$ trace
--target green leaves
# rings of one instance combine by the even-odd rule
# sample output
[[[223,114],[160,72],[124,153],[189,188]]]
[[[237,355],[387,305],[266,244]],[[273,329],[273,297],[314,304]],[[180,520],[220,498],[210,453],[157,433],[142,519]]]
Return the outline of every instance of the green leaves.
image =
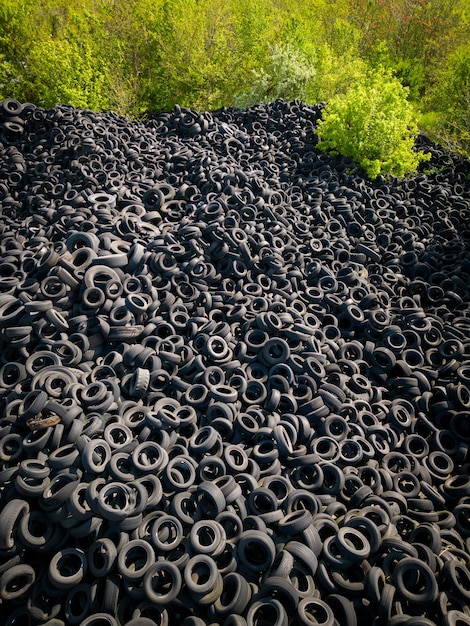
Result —
[[[467,45],[463,45],[454,52],[445,62],[438,75],[438,79],[428,94],[428,106],[431,112],[426,118],[429,125],[428,129],[435,137],[441,143],[448,149],[470,156],[470,51]]]
[[[79,41],[69,36],[66,40],[49,38],[37,43],[30,57],[30,63],[37,67],[30,87],[45,106],[52,106],[57,103],[64,102],[74,106],[102,110],[108,104],[104,95],[106,91],[106,69],[97,59],[93,49],[87,41]]]
[[[248,91],[237,96],[236,101],[239,106],[247,106],[258,103],[264,103],[281,98],[287,100],[299,99],[308,100],[308,91],[315,78],[316,72],[313,60],[308,58],[301,50],[296,49],[293,45],[287,43],[272,45],[271,54],[264,67],[259,70],[253,70],[253,82]]]
[[[0,50],[4,55],[4,66],[8,67],[9,79],[1,90],[0,96],[14,96],[23,100],[31,100],[43,106],[52,106],[57,103],[63,103],[100,110],[109,108],[107,80],[109,70],[104,62],[100,47],[104,41],[97,36],[101,28],[101,24],[92,9],[91,0],[86,2],[70,0],[67,4],[53,0],[45,0],[39,4],[31,1],[11,3],[5,0],[0,17],[0,23],[9,15],[11,20],[6,28],[1,27],[4,37],[0,39]]]
[[[401,177],[416,170],[420,162],[428,157],[413,149],[417,126],[412,108],[407,99],[407,91],[391,73],[381,69],[374,71],[370,70],[354,82],[346,93],[335,96],[327,104],[317,130],[320,140],[318,147],[323,150],[353,158],[357,165],[365,170],[371,179],[382,173]]]

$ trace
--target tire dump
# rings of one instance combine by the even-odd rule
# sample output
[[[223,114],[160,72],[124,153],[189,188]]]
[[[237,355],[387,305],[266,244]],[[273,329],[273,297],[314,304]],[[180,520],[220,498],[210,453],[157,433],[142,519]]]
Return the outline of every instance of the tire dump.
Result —
[[[431,153],[431,161],[413,177],[369,180],[355,170],[352,160],[318,151],[316,129],[323,107],[279,100],[265,105],[201,113],[180,107],[142,121],[60,105],[48,110],[8,99],[0,103],[0,608],[4,626],[269,626],[470,625],[470,163],[419,136],[416,145]]]

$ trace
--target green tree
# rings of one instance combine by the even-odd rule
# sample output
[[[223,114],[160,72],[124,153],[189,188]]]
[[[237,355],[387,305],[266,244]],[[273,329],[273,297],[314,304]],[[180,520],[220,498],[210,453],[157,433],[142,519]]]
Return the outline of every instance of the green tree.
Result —
[[[311,83],[309,91],[309,102],[327,101],[339,94],[346,92],[354,81],[361,78],[366,70],[367,64],[360,56],[359,47],[360,34],[355,27],[340,19],[336,19],[330,34],[330,42],[323,42],[316,45],[316,68],[317,72],[315,81]]]
[[[25,77],[28,71],[27,62],[28,52],[30,48],[30,40],[36,39],[38,28],[38,23],[34,18],[36,10],[34,0],[0,0],[0,97],[13,97],[25,100],[24,90],[25,84]]]
[[[280,98],[287,100],[292,100],[296,98],[307,101],[309,89],[315,78],[316,71],[313,60],[308,58],[301,49],[296,48],[290,43],[283,44],[274,44],[271,48],[270,56],[267,60],[266,66],[252,71],[253,80],[248,91],[237,95],[236,103],[241,106],[247,106],[252,104],[268,102]]]
[[[446,148],[450,150],[460,152],[470,158],[470,50],[467,45],[463,45],[450,55],[439,72],[435,83],[429,92],[427,100],[427,114],[423,116],[423,124],[429,134]]]
[[[169,110],[176,104],[198,108],[214,108],[222,104],[226,95],[231,93],[234,76],[237,72],[237,45],[229,3],[225,3],[220,0],[163,0],[158,10],[149,16],[149,50],[152,66],[145,78],[146,86],[146,98],[151,108]]]
[[[10,78],[3,88],[3,95],[31,101],[44,106],[51,106],[57,103],[64,103],[96,109],[110,108],[108,83],[109,69],[106,65],[101,47],[105,40],[102,34],[102,26],[97,16],[98,0],[49,0],[32,1],[22,0],[12,3],[8,0],[2,0],[0,15],[1,32],[0,47]]]
[[[372,63],[380,63],[393,69],[403,84],[410,87],[410,96],[416,100],[422,96],[445,56],[460,43],[468,41],[469,33],[465,17],[468,7],[466,0],[352,0],[351,5],[350,18],[362,34],[361,49],[364,56]]]
[[[109,108],[109,101],[106,96],[106,68],[101,65],[93,49],[85,42],[69,37],[65,39],[47,39],[37,43],[34,48],[28,62],[35,67],[34,75],[29,86],[30,99],[40,102],[43,106],[50,107],[58,103],[66,103],[74,106],[100,110]]]
[[[352,157],[358,166],[366,171],[369,177],[374,178],[381,174],[387,174],[400,177],[415,171],[420,162],[428,157],[414,150],[414,141],[418,130],[413,109],[407,99],[407,91],[391,73],[382,69],[367,71],[361,79],[357,79],[346,93],[335,96],[328,102],[318,126],[319,148],[332,153]]]
[[[151,31],[149,27],[152,23],[153,15],[159,10],[159,0],[129,0],[122,2],[99,0],[96,10],[96,15],[100,22],[100,30],[94,35],[101,62],[107,66],[106,79],[107,96],[112,108],[120,113],[138,117],[148,108],[145,93],[146,78],[154,69],[154,62],[150,48]]]
[[[68,10],[67,12],[52,15],[51,32],[32,44],[28,59],[31,75],[29,87],[33,98],[40,101],[44,106],[52,106],[57,103],[64,103],[99,110],[108,108],[110,103],[107,94],[107,68],[101,57],[99,48],[96,43],[99,39],[100,25],[93,12]]]

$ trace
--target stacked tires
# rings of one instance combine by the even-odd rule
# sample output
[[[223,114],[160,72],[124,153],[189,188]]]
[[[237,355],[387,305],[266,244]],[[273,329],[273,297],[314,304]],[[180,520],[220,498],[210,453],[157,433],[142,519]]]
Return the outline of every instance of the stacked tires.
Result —
[[[432,157],[430,173],[405,180],[368,180],[353,172],[351,161],[317,152],[315,128],[323,107],[294,102],[204,113],[179,108],[143,122],[61,106],[48,110],[6,99],[0,107],[0,610],[6,625],[77,626],[264,626],[400,624],[470,625],[470,310],[470,236],[469,163],[419,138]]]

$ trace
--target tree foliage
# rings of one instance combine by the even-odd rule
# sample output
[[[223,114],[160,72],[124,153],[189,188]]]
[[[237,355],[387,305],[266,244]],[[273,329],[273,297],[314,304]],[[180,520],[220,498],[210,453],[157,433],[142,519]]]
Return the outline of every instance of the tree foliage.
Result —
[[[470,155],[470,50],[467,45],[463,45],[450,55],[439,72],[438,79],[430,90],[428,96],[431,109],[434,113],[434,131],[437,140],[447,148]]]
[[[197,108],[213,108],[221,105],[225,94],[230,95],[233,89],[233,78],[236,71],[236,63],[238,43],[235,34],[233,17],[225,4],[215,0],[163,0],[151,23],[152,29],[149,40],[150,54],[154,61],[146,80],[146,93],[150,106],[154,108],[169,109],[176,103]]]

